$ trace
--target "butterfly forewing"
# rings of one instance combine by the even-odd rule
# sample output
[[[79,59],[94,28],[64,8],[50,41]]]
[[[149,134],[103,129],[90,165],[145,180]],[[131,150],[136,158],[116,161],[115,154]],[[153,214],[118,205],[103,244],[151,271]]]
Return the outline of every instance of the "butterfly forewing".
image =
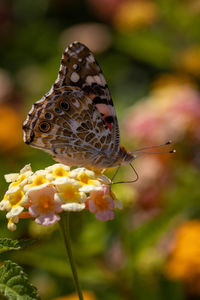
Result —
[[[105,79],[101,69],[94,56],[90,50],[85,46],[78,42],[74,42],[67,48],[63,54],[60,68],[57,80],[55,82],[54,87],[71,86],[77,86],[82,90],[92,99],[93,103],[99,111],[107,125],[112,133],[115,144],[115,149],[117,153],[119,151],[120,141],[118,124],[116,114],[111,96]]]

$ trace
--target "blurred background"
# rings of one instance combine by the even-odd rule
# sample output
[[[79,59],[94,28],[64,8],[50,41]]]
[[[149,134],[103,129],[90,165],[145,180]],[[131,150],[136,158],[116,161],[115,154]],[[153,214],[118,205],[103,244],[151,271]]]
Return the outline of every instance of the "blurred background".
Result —
[[[9,173],[18,171],[26,164],[30,162],[34,171],[48,166],[54,162],[49,155],[25,145],[22,139],[22,124],[33,102],[40,99],[50,88],[57,76],[62,53],[67,45],[75,40],[85,43],[94,53],[105,75],[112,95],[119,120],[122,144],[132,151],[141,147],[160,144],[173,139],[177,154],[145,155],[135,161],[134,165],[140,177],[136,183],[116,185],[113,189],[117,198],[123,202],[124,210],[115,213],[115,220],[102,223],[87,211],[71,215],[71,232],[74,252],[82,287],[85,292],[85,300],[129,300],[200,299],[200,191],[199,187],[200,173],[200,96],[199,88],[200,78],[200,0],[194,0],[12,0],[0,0],[0,169],[1,195],[2,199],[7,187],[3,175]],[[28,274],[31,281],[38,289],[42,299],[75,299],[73,281],[66,259],[64,246],[57,226],[45,228],[27,220],[20,220],[16,231],[12,233],[8,232],[5,214],[1,213],[0,223],[1,237],[20,238],[33,238],[38,241],[29,249],[5,255],[1,259],[9,258],[22,265]],[[117,180],[131,180],[134,176],[129,166],[124,166],[119,172]]]

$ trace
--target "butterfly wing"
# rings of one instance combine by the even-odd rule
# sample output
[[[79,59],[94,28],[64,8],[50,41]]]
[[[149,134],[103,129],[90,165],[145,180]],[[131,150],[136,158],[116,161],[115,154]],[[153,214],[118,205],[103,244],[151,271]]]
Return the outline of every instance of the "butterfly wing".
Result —
[[[64,53],[62,59],[58,77],[51,90],[40,100],[35,103],[28,115],[23,127],[24,131],[24,141],[34,147],[39,148],[53,155],[54,159],[60,162],[70,165],[83,165],[100,167],[104,168],[112,166],[117,157],[119,150],[119,133],[118,124],[113,104],[107,85],[100,68],[93,55],[88,48],[80,43],[74,42],[69,47]]]
[[[119,128],[115,110],[111,96],[109,91],[108,86],[101,69],[94,56],[90,50],[84,45],[79,42],[73,42],[64,52],[61,60],[61,64],[58,76],[54,84],[54,88],[57,88],[65,86],[74,86],[78,87],[86,93],[92,100],[93,104],[100,113],[103,119],[110,130],[114,144],[114,150],[118,153],[120,145],[120,139]]]

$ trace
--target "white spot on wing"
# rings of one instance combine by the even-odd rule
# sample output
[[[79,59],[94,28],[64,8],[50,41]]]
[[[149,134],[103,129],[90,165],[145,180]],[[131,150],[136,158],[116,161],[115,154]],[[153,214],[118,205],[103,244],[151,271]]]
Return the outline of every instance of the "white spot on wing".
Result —
[[[96,75],[93,77],[95,82],[100,85],[102,84],[101,78],[97,75]]]
[[[77,64],[74,64],[73,67],[74,70],[76,70],[78,66]]]
[[[86,83],[90,85],[93,83],[96,83],[100,85],[105,86],[106,84],[106,82],[103,75],[100,73],[101,74],[92,76],[90,75],[86,77]]]
[[[26,142],[26,134],[24,130],[23,137],[23,141]],[[25,121],[24,124],[25,126]]]
[[[29,115],[30,113],[31,115],[34,110],[34,106],[32,106],[30,112],[29,110]],[[40,99],[40,101],[41,101],[41,100]],[[37,101],[37,103],[38,103],[38,102]]]
[[[26,119],[23,123],[23,125],[26,125],[29,120],[29,116],[28,115]]]
[[[73,72],[70,77],[71,81],[74,82],[78,82],[78,81],[80,78],[79,74],[75,72]]]
[[[53,90],[53,85],[50,90],[49,89],[49,93],[48,91],[43,98],[35,103],[39,103],[42,102],[45,98],[45,97],[49,97],[49,95],[53,93],[54,89]]]
[[[94,57],[91,53],[87,58],[87,61],[91,63],[94,63],[95,61]]]
[[[104,87],[106,84],[106,82],[104,77],[102,73],[100,73],[99,76],[101,80],[101,83]]]
[[[86,83],[90,85],[93,85],[91,84],[95,82],[95,81],[93,77],[89,75],[89,76],[86,77]]]
[[[42,97],[41,99],[35,102],[35,103],[39,103],[43,102],[43,101],[45,98],[46,97]],[[51,90],[46,94],[46,95],[50,93]],[[33,107],[32,106],[32,108],[33,108]]]
[[[96,106],[99,112],[105,115],[106,116],[113,116],[117,115],[115,113],[114,107],[110,105],[104,104],[96,104]]]
[[[99,112],[107,116],[111,114],[110,113],[109,108],[107,104],[96,104],[96,106]]]

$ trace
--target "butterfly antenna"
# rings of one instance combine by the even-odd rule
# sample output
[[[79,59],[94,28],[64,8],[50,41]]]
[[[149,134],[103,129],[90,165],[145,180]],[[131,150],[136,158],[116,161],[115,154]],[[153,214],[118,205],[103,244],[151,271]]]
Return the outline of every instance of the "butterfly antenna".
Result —
[[[160,151],[155,152],[154,150],[154,152],[140,151],[139,151],[137,155],[134,156],[134,160],[135,159],[138,157],[142,154],[169,154],[176,153],[176,150],[174,149],[169,151],[165,151],[159,152]],[[133,151],[132,153],[134,153]]]
[[[158,148],[167,146],[168,145],[172,144],[172,141],[168,141],[163,144],[151,146],[141,148],[134,151],[133,153],[138,152],[145,150]]]
[[[175,149],[167,151],[146,151],[144,150],[149,150],[163,147],[167,146],[173,143],[171,141],[167,141],[166,143],[154,146],[144,147],[136,150],[132,152],[132,154],[136,154],[135,157],[136,158],[140,156],[142,154],[168,154],[175,153],[176,151]]]

